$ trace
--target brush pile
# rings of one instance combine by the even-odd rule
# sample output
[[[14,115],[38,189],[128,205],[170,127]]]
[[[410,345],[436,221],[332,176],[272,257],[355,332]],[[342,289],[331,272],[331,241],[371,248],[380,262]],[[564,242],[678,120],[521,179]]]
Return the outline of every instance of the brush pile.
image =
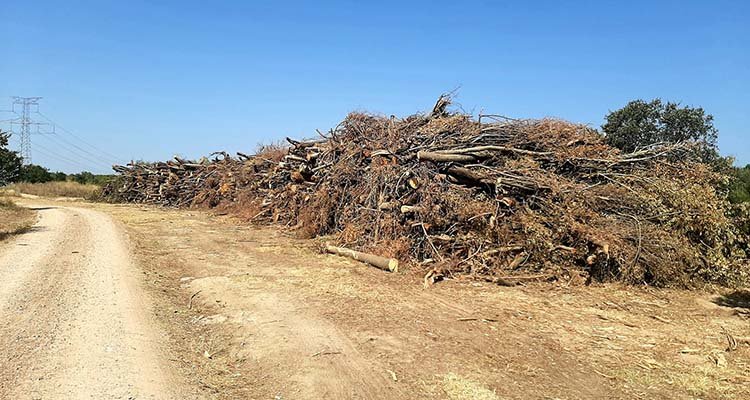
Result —
[[[626,155],[605,144],[599,133],[588,127],[557,120],[517,120],[485,115],[476,120],[467,115],[448,112],[449,98],[441,97],[431,112],[399,119],[354,112],[321,139],[305,141],[288,140],[290,146],[264,148],[255,155],[232,158],[225,153],[193,163],[178,159],[169,162],[115,167],[121,178],[104,190],[112,200],[160,204],[168,206],[221,207],[257,223],[281,224],[307,237],[327,236],[341,246],[399,259],[427,272],[430,277],[465,275],[502,283],[516,279],[611,280],[667,286],[686,286],[703,281],[731,285],[747,279],[746,255],[747,241],[727,216],[728,205],[713,191],[720,177],[693,158],[690,144],[659,144]]]

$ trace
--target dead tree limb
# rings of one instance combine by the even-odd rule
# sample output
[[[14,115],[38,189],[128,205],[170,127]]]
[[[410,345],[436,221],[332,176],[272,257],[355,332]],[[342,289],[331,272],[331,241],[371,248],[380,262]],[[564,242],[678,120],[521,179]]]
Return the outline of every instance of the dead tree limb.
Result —
[[[418,151],[417,156],[418,160],[422,161],[445,162],[474,162],[478,158],[472,155],[456,154],[449,154],[436,152],[424,151]]]
[[[484,146],[479,146],[467,148],[447,150],[443,150],[437,151],[437,153],[446,154],[469,154],[474,153],[491,151],[504,152],[509,152],[526,155],[539,156],[548,156],[554,154],[551,152],[541,152],[516,148],[501,146],[489,145]]]

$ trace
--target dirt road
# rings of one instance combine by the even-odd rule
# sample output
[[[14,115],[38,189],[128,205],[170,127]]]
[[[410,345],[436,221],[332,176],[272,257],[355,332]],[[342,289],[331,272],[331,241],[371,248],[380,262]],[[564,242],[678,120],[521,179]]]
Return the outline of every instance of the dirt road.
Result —
[[[177,329],[172,342],[188,375],[208,393],[222,399],[604,399],[741,399],[750,397],[750,345],[740,345],[728,353],[725,332],[737,337],[750,337],[750,294],[741,291],[720,293],[627,287],[616,285],[575,286],[561,282],[508,288],[467,280],[450,280],[424,289],[418,269],[394,274],[319,252],[317,242],[298,240],[274,228],[255,227],[230,218],[199,212],[147,207],[97,205],[126,226],[150,286],[166,306],[160,317],[167,329]]]
[[[33,231],[0,244],[0,399],[132,398],[137,399],[445,399],[742,399],[750,397],[750,344],[742,340],[750,336],[750,293],[743,291],[702,292],[626,287],[615,285],[578,286],[559,283],[506,288],[468,280],[451,280],[423,289],[418,270],[393,274],[333,256],[320,254],[316,242],[297,240],[277,229],[254,227],[226,217],[199,212],[128,205],[52,202],[52,207],[39,209],[40,221]],[[739,340],[732,348],[728,335]]]
[[[109,216],[93,210],[73,207],[30,205],[38,210],[39,220],[31,232],[0,244],[0,366],[0,399],[182,399],[189,395],[172,371],[163,349],[164,335],[154,328],[149,301],[140,286],[140,279],[130,257],[128,244],[122,230]]]

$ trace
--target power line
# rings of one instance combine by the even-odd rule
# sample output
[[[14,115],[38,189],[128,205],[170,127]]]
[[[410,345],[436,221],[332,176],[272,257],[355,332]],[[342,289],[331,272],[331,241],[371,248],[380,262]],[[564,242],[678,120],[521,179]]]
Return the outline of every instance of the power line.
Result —
[[[93,150],[97,152],[105,155],[111,158],[111,160],[124,162],[128,162],[124,159],[119,157],[105,151],[91,144],[53,120],[44,114],[37,110],[36,113],[43,117],[44,119],[53,124],[53,125],[74,138],[75,138],[80,142],[86,145]],[[84,152],[86,150],[80,149]]]
[[[37,143],[34,146],[34,151],[44,155],[50,158],[63,163],[76,169],[89,170],[89,166],[83,164],[77,161],[64,156],[62,156],[49,149]],[[20,145],[20,139],[17,134],[10,137],[14,142]]]
[[[65,163],[71,166],[85,170],[89,169],[90,166],[82,163],[76,160],[63,156],[48,148],[35,143],[35,151],[57,160]]]
[[[31,134],[44,134],[53,141],[55,150],[42,146],[40,153],[71,165],[77,165],[86,169],[97,169],[102,166],[108,169],[116,162],[128,162],[120,158],[102,150],[57,123],[39,111],[39,101],[42,97],[13,97],[10,111],[18,116],[5,122],[10,122],[12,136],[19,138],[19,148],[25,164],[31,164]],[[38,122],[32,119],[32,113],[41,117],[48,122]],[[43,132],[38,127],[52,125],[51,131]],[[61,155],[61,150],[67,152],[69,156]],[[31,126],[36,126],[36,132],[32,132]],[[62,131],[65,135],[58,134],[58,129]],[[20,126],[18,130],[14,131],[14,126]],[[88,168],[95,165],[95,168]]]
[[[44,155],[55,160],[60,161],[64,163],[77,169],[88,170],[93,170],[92,165],[83,163],[76,159],[65,156],[59,153],[59,150],[55,151],[35,141],[34,147],[34,151]],[[20,146],[20,138],[17,134],[10,137],[14,142]],[[51,138],[56,136],[49,135],[50,139]],[[102,166],[106,164],[100,163],[98,164]],[[107,165],[107,169],[112,166]],[[92,160],[85,160],[90,162]]]
[[[108,170],[113,165],[106,161],[103,161],[77,153],[74,149],[70,148],[68,144],[64,142],[59,141],[60,137],[57,135],[50,135],[46,137],[52,141],[52,143],[49,143],[60,148],[68,151],[67,156],[71,157],[75,157],[75,159],[79,159],[97,167],[104,167]]]
[[[59,135],[55,134],[52,134],[47,137],[55,142],[59,145],[65,148],[75,155],[88,161],[102,165],[106,165],[107,167],[111,167],[111,161],[103,157],[87,151],[83,149]],[[78,150],[81,153],[77,153]]]

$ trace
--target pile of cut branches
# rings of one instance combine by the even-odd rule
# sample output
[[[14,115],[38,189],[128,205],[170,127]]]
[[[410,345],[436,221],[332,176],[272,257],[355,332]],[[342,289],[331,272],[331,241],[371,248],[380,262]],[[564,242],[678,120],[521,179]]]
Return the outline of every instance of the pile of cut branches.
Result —
[[[180,206],[223,207],[258,223],[281,224],[308,237],[329,236],[341,246],[403,260],[436,276],[466,275],[499,282],[527,278],[606,281],[611,280],[667,286],[684,286],[703,281],[731,285],[747,279],[746,255],[747,239],[731,224],[728,205],[713,189],[720,178],[708,166],[692,160],[690,144],[657,144],[626,155],[605,144],[599,133],[588,127],[557,120],[520,120],[484,115],[475,120],[469,115],[448,112],[449,98],[441,97],[431,112],[401,119],[354,112],[318,140],[297,141],[288,138],[289,146],[266,148],[254,155],[231,158],[226,154],[192,163],[178,159],[168,162],[117,167],[120,179],[104,191],[113,200]]]

